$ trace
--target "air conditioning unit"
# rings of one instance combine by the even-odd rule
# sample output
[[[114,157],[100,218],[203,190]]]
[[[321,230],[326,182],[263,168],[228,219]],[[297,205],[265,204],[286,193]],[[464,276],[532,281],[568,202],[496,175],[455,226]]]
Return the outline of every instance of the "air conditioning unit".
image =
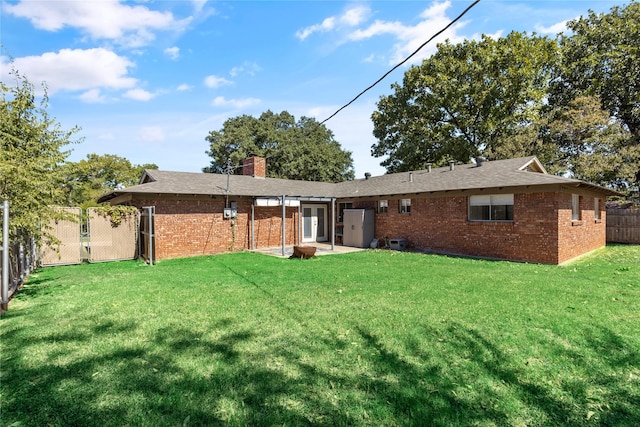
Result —
[[[390,249],[400,251],[402,251],[406,250],[406,239],[402,238],[396,238],[394,239],[390,239],[389,242]]]

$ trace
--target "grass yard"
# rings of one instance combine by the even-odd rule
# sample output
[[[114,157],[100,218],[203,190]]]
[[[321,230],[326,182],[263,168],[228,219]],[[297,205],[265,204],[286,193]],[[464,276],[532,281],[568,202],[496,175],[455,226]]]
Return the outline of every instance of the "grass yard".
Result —
[[[366,251],[297,261],[247,253],[164,261],[151,268],[138,262],[106,263],[41,269],[35,272],[0,321],[1,401],[1,426],[373,425],[574,426],[640,426],[640,246],[611,246],[575,263],[561,267],[382,251]]]

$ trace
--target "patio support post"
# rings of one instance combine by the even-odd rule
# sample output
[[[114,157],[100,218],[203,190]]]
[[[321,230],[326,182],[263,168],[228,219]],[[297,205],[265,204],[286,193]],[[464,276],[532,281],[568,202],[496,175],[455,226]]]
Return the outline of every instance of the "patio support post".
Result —
[[[251,251],[255,250],[255,234],[254,236],[255,230],[255,223],[254,225],[255,217],[255,198],[253,198],[251,204]]]
[[[7,309],[8,301],[9,267],[9,203],[6,199],[3,203],[2,242],[2,267],[1,292],[0,311]]]
[[[298,218],[297,225],[297,244],[300,245],[302,244],[301,236],[302,220],[301,216],[301,212],[302,206],[301,208],[301,203],[299,203],[297,209],[297,220]]]
[[[331,250],[334,251],[335,249],[335,206],[336,198],[331,198],[331,225],[332,223],[331,232]]]
[[[282,248],[282,255],[284,258],[285,254],[286,234],[285,235],[286,229],[285,223],[286,217],[286,195],[282,195]]]
[[[150,207],[149,210],[148,225],[149,223],[149,246],[148,250],[149,254],[149,265],[154,265],[154,250],[155,238],[154,234],[155,232],[153,228],[154,222],[154,218],[153,218],[155,211],[154,207]]]

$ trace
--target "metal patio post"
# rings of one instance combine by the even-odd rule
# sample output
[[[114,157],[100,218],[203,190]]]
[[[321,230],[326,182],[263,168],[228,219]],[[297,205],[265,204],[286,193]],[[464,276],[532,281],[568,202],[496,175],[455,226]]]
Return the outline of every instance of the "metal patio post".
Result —
[[[6,310],[8,303],[9,268],[9,202],[5,200],[2,207],[3,211],[2,240],[2,269],[0,310]]]
[[[282,195],[282,248],[282,254],[283,258],[285,256],[286,234],[286,227],[285,223],[286,219],[286,195]]]

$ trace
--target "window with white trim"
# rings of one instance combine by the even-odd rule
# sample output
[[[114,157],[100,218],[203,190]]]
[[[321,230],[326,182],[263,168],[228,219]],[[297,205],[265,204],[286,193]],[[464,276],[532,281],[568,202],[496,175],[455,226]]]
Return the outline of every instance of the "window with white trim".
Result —
[[[411,199],[401,199],[399,202],[399,213],[410,213],[411,211]]]
[[[485,195],[469,196],[469,221],[513,221],[513,203],[514,198],[513,194],[501,194],[497,195]]]
[[[594,219],[597,221],[601,219],[600,204],[600,199],[598,198],[594,198]]]
[[[580,200],[580,196],[577,194],[572,194],[572,221],[580,221],[581,219]]]
[[[388,200],[379,200],[378,203],[378,213],[387,213],[388,211]]]

